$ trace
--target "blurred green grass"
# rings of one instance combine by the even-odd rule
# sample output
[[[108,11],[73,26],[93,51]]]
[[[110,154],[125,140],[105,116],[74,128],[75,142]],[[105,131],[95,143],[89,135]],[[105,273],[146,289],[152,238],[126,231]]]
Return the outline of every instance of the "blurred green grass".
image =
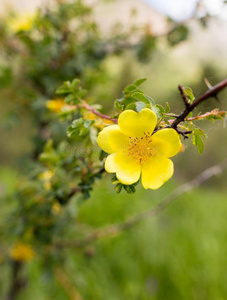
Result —
[[[59,262],[60,268],[69,283],[68,288],[63,279],[58,279],[45,269],[41,262],[38,251],[34,260],[27,266],[29,273],[28,288],[20,296],[19,300],[48,300],[52,298],[62,300],[72,299],[69,295],[75,290],[81,295],[81,299],[92,300],[161,300],[165,299],[176,300],[186,299],[205,300],[223,300],[227,298],[226,250],[227,244],[226,238],[227,218],[227,194],[226,190],[215,189],[212,184],[219,180],[220,176],[211,180],[198,189],[182,196],[160,214],[152,219],[147,220],[118,236],[100,240],[80,250],[76,249],[66,249],[61,253],[65,258],[64,263]],[[176,179],[166,183],[163,189],[155,191],[146,191],[139,187],[137,194],[131,195],[124,193],[116,195],[112,186],[106,178],[97,183],[97,188],[92,192],[91,199],[81,205],[78,218],[81,222],[89,224],[93,228],[124,220],[130,216],[155,206],[166,195],[178,185]],[[68,209],[74,209],[78,200],[74,199]],[[5,281],[5,276],[0,275],[1,279]]]

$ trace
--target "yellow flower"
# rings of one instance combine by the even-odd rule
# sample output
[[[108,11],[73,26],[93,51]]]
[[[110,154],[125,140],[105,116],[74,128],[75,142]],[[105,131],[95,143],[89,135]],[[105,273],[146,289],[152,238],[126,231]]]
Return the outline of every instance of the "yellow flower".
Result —
[[[46,102],[46,106],[50,111],[57,112],[57,113],[61,112],[63,107],[66,105],[64,101],[65,100],[60,99],[56,99],[54,100],[49,100]]]
[[[39,174],[38,178],[43,181],[44,185],[44,187],[47,191],[48,190],[51,188],[51,179],[53,178],[54,174],[54,172],[50,170],[48,170],[44,172]]]
[[[22,15],[15,16],[11,19],[10,19],[8,24],[11,30],[15,32],[22,31],[28,31],[32,28],[34,21],[35,15],[28,14],[24,14]]]
[[[10,254],[10,255],[14,260],[18,261],[22,261],[27,262],[33,259],[34,255],[34,251],[31,247],[30,245],[19,242],[11,249]]]
[[[51,211],[54,215],[58,215],[61,211],[61,207],[62,208],[60,204],[58,203],[54,203],[51,209]]]
[[[143,108],[139,114],[131,110],[127,110],[121,113],[118,120],[118,125],[112,125],[105,128],[99,133],[97,141],[100,148],[110,154],[107,158],[105,164],[106,171],[110,173],[116,173],[117,178],[122,184],[129,185],[138,181],[141,174],[142,184],[145,189],[156,189],[162,186],[162,184],[171,178],[173,174],[173,162],[168,158],[174,156],[181,150],[181,144],[179,136],[175,130],[170,128],[163,129],[158,131],[152,135],[156,125],[157,119],[155,113],[151,110],[147,108]]]
[[[102,117],[97,116],[93,113],[89,111],[85,111],[87,112],[84,112],[83,117],[86,119],[93,120],[96,122],[93,125],[97,128],[102,129],[107,126],[113,124],[113,121],[106,119],[100,118]]]

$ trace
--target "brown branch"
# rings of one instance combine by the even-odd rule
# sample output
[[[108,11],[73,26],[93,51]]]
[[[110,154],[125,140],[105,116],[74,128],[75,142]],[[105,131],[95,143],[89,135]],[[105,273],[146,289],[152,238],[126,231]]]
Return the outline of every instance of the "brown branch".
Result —
[[[180,85],[179,84],[178,88],[180,92],[181,96],[186,107],[189,107],[190,105],[189,101],[188,100],[186,95],[185,95],[183,87]]]
[[[71,241],[59,241],[54,243],[54,246],[60,248],[81,248],[99,239],[106,237],[117,235],[126,230],[130,229],[142,221],[148,219],[157,215],[160,213],[174,201],[181,196],[186,193],[199,186],[204,182],[208,180],[214,176],[221,174],[227,167],[227,157],[223,162],[207,169],[191,181],[180,186],[167,195],[158,205],[158,206],[149,210],[139,214],[131,217],[127,221],[111,225],[105,228],[96,230],[83,239]]]
[[[16,300],[20,292],[24,287],[26,283],[24,279],[21,276],[22,271],[23,267],[24,264],[21,262],[14,260],[13,259],[12,264],[11,283],[10,283],[8,295],[6,299],[9,300]]]
[[[103,119],[106,119],[111,121],[116,124],[118,123],[117,119],[111,118],[110,116],[103,114],[99,112],[95,109],[94,109],[88,104],[84,101],[82,101],[82,106],[88,110],[89,111]]]
[[[173,122],[169,127],[176,129],[178,124],[184,121],[185,121],[185,119],[188,115],[191,112],[201,103],[205,100],[211,97],[212,97],[216,98],[217,94],[226,87],[227,87],[227,79],[226,79],[214,86],[198,98],[194,100],[192,104],[186,105],[185,103],[185,108],[182,112]],[[180,88],[182,86],[179,86],[179,90]],[[183,99],[183,96],[182,97]]]

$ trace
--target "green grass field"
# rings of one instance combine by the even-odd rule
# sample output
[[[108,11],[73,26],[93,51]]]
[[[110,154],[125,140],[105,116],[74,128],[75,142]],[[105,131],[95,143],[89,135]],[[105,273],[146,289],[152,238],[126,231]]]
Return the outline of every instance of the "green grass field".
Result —
[[[145,221],[118,236],[105,238],[89,245],[83,249],[65,249],[60,251],[58,267],[49,269],[41,263],[38,251],[33,261],[27,265],[28,279],[27,288],[20,296],[20,300],[48,300],[53,298],[57,300],[79,299],[94,300],[188,300],[227,300],[227,277],[226,268],[227,258],[226,254],[227,244],[226,238],[227,218],[227,192],[220,186],[218,190],[210,186],[217,179],[211,179],[208,183],[197,189],[182,196],[160,214],[153,218]],[[155,206],[167,194],[178,185],[173,180],[166,184],[165,188],[155,191],[145,191],[140,187],[136,195],[130,195],[123,193],[117,196],[108,180],[101,180],[89,201],[81,204],[78,220],[94,228],[125,220],[130,216]],[[8,271],[4,266],[0,276],[5,288],[9,280]],[[76,213],[78,200],[75,198],[68,209]],[[73,232],[72,228],[76,224],[71,224],[69,231]]]

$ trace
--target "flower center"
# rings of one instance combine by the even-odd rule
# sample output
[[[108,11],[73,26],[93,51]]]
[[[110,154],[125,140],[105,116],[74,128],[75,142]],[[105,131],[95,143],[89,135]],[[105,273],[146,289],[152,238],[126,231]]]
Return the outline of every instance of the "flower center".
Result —
[[[137,162],[137,163],[141,164],[151,157],[152,155],[153,157],[157,155],[157,148],[153,147],[155,146],[152,147],[152,138],[150,133],[148,132],[144,132],[143,136],[139,138],[137,137],[129,137],[129,141],[127,150],[126,150],[128,155],[133,157]]]

